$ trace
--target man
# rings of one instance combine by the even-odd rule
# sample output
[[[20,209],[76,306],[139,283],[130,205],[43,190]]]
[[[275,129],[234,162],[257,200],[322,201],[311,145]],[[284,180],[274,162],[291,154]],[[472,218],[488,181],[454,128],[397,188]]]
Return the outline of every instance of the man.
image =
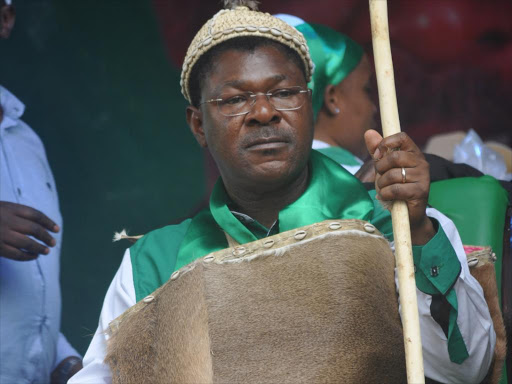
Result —
[[[228,247],[228,241],[243,244],[324,220],[353,218],[369,220],[384,232],[390,233],[390,215],[365,191],[360,182],[334,162],[310,148],[313,138],[313,113],[310,93],[307,87],[313,68],[304,39],[294,28],[271,16],[249,9],[254,4],[241,1],[247,6],[233,6],[216,14],[197,34],[185,58],[182,75],[182,92],[191,105],[186,110],[188,124],[199,144],[209,149],[222,175],[212,193],[209,209],[178,225],[165,227],[145,235],[127,252],[106,296],[98,329],[84,359],[85,368],[69,383],[98,383],[111,381],[112,373],[104,362],[110,322],[143,298],[152,299],[151,293],[167,281],[173,272],[203,256]],[[428,166],[417,146],[403,133],[383,139],[376,131],[370,130],[365,135],[367,147],[375,162],[378,201],[406,200],[409,210],[415,259],[426,375],[437,381],[476,383],[483,379],[489,367],[495,342],[495,335],[489,313],[478,284],[469,274],[460,240],[453,224],[437,211],[426,208],[429,187]],[[441,297],[442,308],[432,315],[430,306],[433,295]]]
[[[32,129],[20,119],[26,107],[12,94],[0,85],[0,379],[1,383],[64,383],[82,366],[79,355],[60,332],[61,303],[59,277],[62,220],[59,208],[56,186],[46,156],[42,142]],[[0,35],[7,39],[14,24],[14,7],[10,4],[0,0]]]

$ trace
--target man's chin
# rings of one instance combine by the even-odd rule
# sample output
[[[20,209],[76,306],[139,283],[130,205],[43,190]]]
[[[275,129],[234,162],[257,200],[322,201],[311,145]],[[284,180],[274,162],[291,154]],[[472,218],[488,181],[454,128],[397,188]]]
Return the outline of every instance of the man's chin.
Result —
[[[290,162],[288,157],[288,161],[282,160],[276,160],[276,159],[259,164],[253,168],[253,180],[257,181],[259,184],[278,185],[285,184],[293,181],[294,176],[301,173],[301,169],[296,169],[297,165]]]

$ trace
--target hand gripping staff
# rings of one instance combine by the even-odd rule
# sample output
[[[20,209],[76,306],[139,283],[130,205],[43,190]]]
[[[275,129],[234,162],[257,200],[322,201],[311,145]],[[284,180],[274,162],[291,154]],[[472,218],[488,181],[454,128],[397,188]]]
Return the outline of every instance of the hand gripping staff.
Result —
[[[407,379],[408,383],[413,384],[424,383],[424,375],[423,362],[415,279],[408,209],[405,201],[395,201],[391,210],[395,247],[395,256],[398,273],[400,303],[401,307],[406,361]],[[389,34],[387,4],[387,0],[369,0],[372,38],[381,116],[383,135],[386,137],[400,132],[400,126],[395,89],[394,76]]]

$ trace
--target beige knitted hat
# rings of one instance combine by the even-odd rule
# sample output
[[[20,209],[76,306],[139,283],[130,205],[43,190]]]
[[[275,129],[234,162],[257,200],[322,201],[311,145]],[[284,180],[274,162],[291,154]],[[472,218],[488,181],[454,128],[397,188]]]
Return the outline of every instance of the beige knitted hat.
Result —
[[[309,83],[314,70],[314,65],[310,57],[308,45],[302,33],[283,21],[267,13],[259,12],[257,8],[257,2],[248,0],[224,0],[225,8],[214,15],[197,33],[189,47],[183,64],[180,83],[183,96],[191,103],[189,85],[192,68],[203,54],[213,47],[230,39],[242,36],[257,36],[274,40],[296,51],[302,59],[306,69],[306,76]]]

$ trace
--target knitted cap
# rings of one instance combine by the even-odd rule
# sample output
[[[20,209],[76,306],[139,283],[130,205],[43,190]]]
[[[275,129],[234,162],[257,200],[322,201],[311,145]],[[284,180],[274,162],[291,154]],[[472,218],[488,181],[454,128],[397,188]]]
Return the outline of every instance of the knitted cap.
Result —
[[[240,0],[236,1],[225,1],[231,9],[224,9],[215,14],[199,31],[194,38],[187,51],[182,69],[180,84],[184,98],[191,102],[189,85],[191,72],[200,57],[206,52],[217,45],[231,39],[244,36],[253,36],[267,38],[278,42],[296,51],[303,61],[306,71],[306,76],[308,83],[311,79],[314,71],[314,65],[310,57],[307,43],[302,33],[285,22],[267,13],[259,12],[254,2],[250,1]]]

